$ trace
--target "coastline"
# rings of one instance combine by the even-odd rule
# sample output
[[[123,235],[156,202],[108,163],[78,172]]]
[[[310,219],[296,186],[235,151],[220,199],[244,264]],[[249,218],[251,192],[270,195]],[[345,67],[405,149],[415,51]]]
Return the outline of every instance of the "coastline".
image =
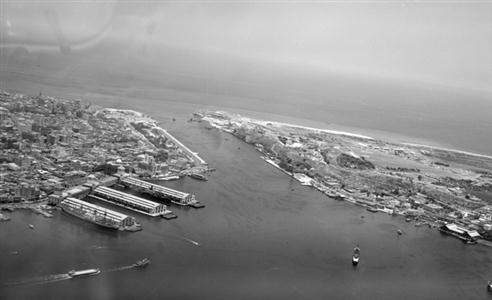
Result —
[[[435,146],[422,144],[412,143],[403,143],[401,144],[406,145],[412,147],[427,148],[435,150],[439,150],[448,152],[452,152],[471,156],[479,157],[483,158],[492,159],[492,156],[466,151],[456,149],[446,148]]]
[[[40,75],[18,73],[12,70],[0,72],[0,78],[4,81],[4,85],[10,87],[9,91],[27,94],[35,94],[46,89],[49,84],[50,95],[61,98],[72,99],[82,98],[87,102],[104,107],[113,107],[127,109],[138,109],[146,114],[153,115],[153,110],[144,108],[165,105],[167,109],[164,113],[169,119],[173,116],[185,118],[192,112],[203,108],[211,110],[226,110],[230,112],[253,117],[262,120],[271,120],[276,122],[297,124],[310,127],[357,134],[390,141],[423,145],[440,148],[451,149],[482,155],[492,155],[492,151],[485,147],[486,151],[476,150],[484,147],[471,148],[469,144],[451,144],[450,141],[439,140],[432,137],[425,138],[393,131],[389,128],[380,129],[369,127],[360,127],[352,125],[344,125],[340,123],[330,123],[330,120],[317,120],[305,119],[292,116],[241,108],[236,108],[226,103],[207,105],[203,103],[199,103],[194,100],[199,94],[188,91],[162,90],[163,97],[157,99],[151,94],[146,97],[139,97],[139,107],[130,103],[121,104],[131,98],[124,93],[124,89],[115,92],[106,90],[79,93],[73,92],[73,86],[58,85],[42,80]],[[184,100],[179,102],[168,100],[174,97]],[[76,89],[82,86],[75,86]]]
[[[298,128],[308,130],[318,131],[336,135],[342,135],[357,138],[363,139],[374,140],[374,138],[367,136],[349,132],[331,130],[311,127],[300,125],[288,123],[272,121],[263,121],[251,119],[250,120],[257,124],[265,125],[270,124],[280,127],[281,126],[286,126],[294,128]]]
[[[322,128],[324,126],[316,127],[312,127],[316,125],[323,125],[321,122],[289,117],[290,116],[276,115],[265,113],[261,113],[267,116],[271,116],[271,119],[257,119],[256,114],[251,114],[253,117],[246,117],[242,114],[237,113],[233,109],[231,113],[238,116],[242,119],[264,126],[270,124],[278,127],[285,126],[289,127],[323,132],[325,133],[369,140],[373,141],[380,140],[390,143],[398,143],[407,146],[417,148],[424,148],[452,152],[481,158],[492,159],[492,155],[488,155],[480,153],[473,152],[469,150],[464,150],[455,148],[451,145],[447,145],[443,143],[423,140],[416,137],[410,137],[396,133],[377,130],[373,136],[369,136],[370,133],[364,134],[359,133],[364,129],[351,128],[347,128],[344,130],[337,130]],[[290,121],[280,121],[274,120],[275,116],[285,119],[292,120]],[[297,121],[304,124],[299,124],[291,123]],[[303,125],[307,123],[314,124],[312,125]],[[333,124],[334,126],[343,127],[339,125]],[[383,134],[386,136],[379,136]],[[369,128],[367,131],[371,131]]]
[[[283,124],[288,126],[321,131],[332,134],[341,135],[345,135],[351,137],[359,137],[363,139],[382,140],[386,142],[395,143],[416,147],[428,148],[453,152],[492,159],[492,154],[484,153],[457,145],[453,145],[445,142],[419,137],[406,135],[401,133],[379,129],[353,127],[339,124],[322,122],[322,121],[299,118],[286,115],[275,114],[242,109],[227,109],[227,113],[238,114],[262,122],[276,124]],[[211,107],[207,110],[226,110],[223,108]]]

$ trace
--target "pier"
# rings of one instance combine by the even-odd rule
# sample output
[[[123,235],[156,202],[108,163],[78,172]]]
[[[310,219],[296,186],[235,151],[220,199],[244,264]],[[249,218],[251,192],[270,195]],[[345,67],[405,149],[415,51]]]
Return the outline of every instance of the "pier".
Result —
[[[151,183],[135,178],[128,176],[122,176],[120,179],[120,183],[125,186],[131,188],[135,189],[140,192],[145,193],[157,198],[168,200],[176,204],[182,205],[186,205],[191,206],[197,208],[205,206],[199,202],[195,199],[195,195],[175,190]]]
[[[107,187],[101,186],[96,188],[93,192],[93,197],[99,200],[107,202],[151,216],[157,216],[169,214],[172,212],[167,209],[166,205],[148,200],[116,190]]]
[[[78,216],[80,218],[85,219],[94,223],[99,224],[108,224],[108,227],[111,226],[119,227],[122,230],[135,225],[135,219],[124,214],[90,203],[80,200],[76,198],[69,197],[60,203],[60,207],[65,211],[72,215]]]
[[[206,165],[207,163],[200,157],[199,157],[197,153],[192,151],[183,144],[164,129],[161,129],[162,134],[163,134],[174,143],[178,146],[188,155],[192,158],[196,166],[197,165]]]

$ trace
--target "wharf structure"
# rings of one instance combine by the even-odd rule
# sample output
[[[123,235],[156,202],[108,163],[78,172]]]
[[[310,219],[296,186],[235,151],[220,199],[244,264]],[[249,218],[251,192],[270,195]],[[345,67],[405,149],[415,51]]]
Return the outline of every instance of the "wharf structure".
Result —
[[[206,165],[207,163],[200,157],[199,157],[197,153],[192,151],[182,143],[164,129],[161,129],[162,134],[167,138],[180,147],[186,154],[192,158],[196,166],[197,165]]]
[[[151,183],[135,178],[128,176],[121,176],[120,179],[120,183],[125,186],[136,190],[140,192],[148,194],[157,198],[169,200],[175,204],[191,206],[197,208],[204,207],[204,205],[199,202],[195,199],[195,195],[175,190]]]
[[[440,227],[439,230],[442,233],[451,235],[461,240],[466,243],[477,243],[477,240],[481,237],[479,233],[477,231],[473,230],[469,230],[465,228],[461,227],[456,224],[445,224]]]
[[[129,209],[151,216],[157,216],[164,215],[173,213],[163,204],[158,203],[129,194],[111,188],[100,186],[95,188],[92,194],[94,198],[114,204]]]
[[[84,201],[71,197],[69,197],[60,202],[60,208],[69,214],[79,218],[104,227],[114,229],[134,231],[139,225],[134,218],[118,212]]]

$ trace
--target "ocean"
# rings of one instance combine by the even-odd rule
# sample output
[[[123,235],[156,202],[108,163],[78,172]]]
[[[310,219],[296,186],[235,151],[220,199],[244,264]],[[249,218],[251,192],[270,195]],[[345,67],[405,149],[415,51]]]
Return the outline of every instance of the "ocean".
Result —
[[[127,49],[126,45],[102,45],[98,48],[69,55],[61,55],[54,53],[34,53],[27,59],[18,63],[1,53],[0,88],[36,95],[40,93],[71,99],[75,98],[110,107],[128,107],[156,114],[154,107],[162,105],[164,109],[158,113],[162,116],[188,118],[193,111],[205,108],[223,110],[239,113],[253,117],[328,129],[350,131],[383,139],[427,144],[488,155],[492,155],[492,95],[449,87],[360,76],[317,71],[288,65],[271,65],[255,61],[245,61],[217,54],[189,52],[177,49],[161,49],[143,54],[137,49]]]

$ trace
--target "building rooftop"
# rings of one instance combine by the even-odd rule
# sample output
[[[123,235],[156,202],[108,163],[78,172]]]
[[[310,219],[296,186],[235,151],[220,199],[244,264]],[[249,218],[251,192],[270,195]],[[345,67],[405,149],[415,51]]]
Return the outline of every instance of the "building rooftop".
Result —
[[[114,219],[118,221],[121,221],[127,218],[129,218],[130,217],[126,215],[119,212],[108,209],[105,208],[85,201],[80,200],[75,198],[71,197],[67,198],[61,202],[63,204],[81,208],[81,207],[95,211],[99,214],[101,215],[105,215],[109,218]]]

